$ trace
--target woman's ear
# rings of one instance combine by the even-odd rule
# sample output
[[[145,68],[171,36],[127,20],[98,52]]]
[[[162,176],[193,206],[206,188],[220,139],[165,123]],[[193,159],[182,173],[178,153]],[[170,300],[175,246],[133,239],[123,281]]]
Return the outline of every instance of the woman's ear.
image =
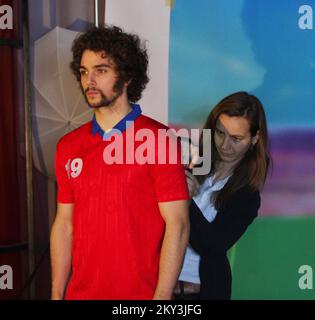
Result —
[[[252,145],[255,146],[259,139],[259,129],[256,134],[252,139]]]

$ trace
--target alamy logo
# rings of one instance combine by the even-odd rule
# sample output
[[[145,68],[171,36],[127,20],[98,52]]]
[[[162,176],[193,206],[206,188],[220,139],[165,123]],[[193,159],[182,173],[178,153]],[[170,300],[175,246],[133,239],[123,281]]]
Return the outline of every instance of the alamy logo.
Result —
[[[173,128],[165,129],[152,130],[148,128],[142,128],[135,131],[131,121],[127,121],[127,125],[128,129],[124,138],[120,129],[112,129],[110,133],[103,136],[103,141],[111,141],[104,147],[103,158],[104,162],[109,165],[126,163],[127,164],[173,164],[180,163],[186,165],[194,164],[192,171],[194,175],[204,175],[209,173],[211,168],[211,129],[202,129],[202,155],[199,153],[201,145],[190,143],[190,141],[199,141],[200,129],[190,129],[182,128],[176,131]],[[178,139],[180,140],[182,157],[179,159]]]
[[[298,21],[298,25],[301,30],[312,30],[313,28],[313,10],[311,6],[309,5],[303,5],[299,7],[299,14],[301,15]]]
[[[13,29],[13,11],[11,6],[7,5],[3,5],[1,6],[0,7],[0,29],[2,30],[9,29]]]
[[[13,288],[13,271],[11,267],[12,266],[6,265],[2,265],[4,266],[0,266],[0,290],[14,289]]]
[[[307,265],[303,265],[299,267],[298,273],[303,275],[299,278],[299,280],[298,284],[300,289],[303,290],[307,289],[312,290],[313,288],[313,271],[311,266]]]

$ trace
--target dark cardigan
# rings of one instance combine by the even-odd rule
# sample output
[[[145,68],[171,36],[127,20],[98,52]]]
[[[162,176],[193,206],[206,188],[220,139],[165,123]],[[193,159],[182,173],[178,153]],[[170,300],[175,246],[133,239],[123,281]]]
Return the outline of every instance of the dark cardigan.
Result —
[[[232,279],[230,266],[227,257],[227,252],[241,237],[257,215],[260,204],[260,196],[259,191],[251,191],[247,188],[242,188],[230,197],[226,203],[218,211],[216,217],[210,224],[202,214],[196,203],[192,200],[190,206],[190,221],[191,225],[190,238],[190,245],[197,251],[201,258],[199,268],[199,272],[201,284],[200,299],[231,299],[231,293]]]

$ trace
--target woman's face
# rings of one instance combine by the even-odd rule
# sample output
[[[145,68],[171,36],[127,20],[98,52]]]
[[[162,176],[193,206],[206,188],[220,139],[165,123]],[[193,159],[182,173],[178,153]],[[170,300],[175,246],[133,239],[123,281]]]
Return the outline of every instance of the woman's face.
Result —
[[[234,164],[238,163],[242,159],[249,148],[257,142],[258,138],[258,132],[255,137],[252,137],[250,133],[250,126],[248,121],[245,117],[237,116],[230,116],[225,114],[221,114],[217,120],[214,138],[216,147],[220,157],[223,162]]]

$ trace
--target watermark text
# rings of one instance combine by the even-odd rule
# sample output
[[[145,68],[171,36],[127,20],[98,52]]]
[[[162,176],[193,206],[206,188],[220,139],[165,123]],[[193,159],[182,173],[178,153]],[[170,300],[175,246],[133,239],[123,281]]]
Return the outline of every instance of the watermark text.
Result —
[[[124,137],[121,131],[117,129],[113,129],[109,134],[104,134],[103,141],[111,141],[103,150],[103,161],[108,165],[117,164],[175,164],[180,163],[187,166],[194,160],[193,175],[205,175],[209,173],[211,168],[211,129],[202,129],[202,155],[199,144],[200,129],[192,129],[190,130],[183,128],[176,131],[173,129],[164,129],[152,130],[148,128],[143,128],[135,131],[131,121],[126,131],[126,136]],[[192,141],[199,141],[195,144],[192,144]]]
[[[299,267],[298,273],[303,275],[299,278],[299,280],[298,285],[301,290],[312,290],[313,288],[313,270],[311,266],[309,265],[303,265]]]
[[[6,289],[12,290],[13,288],[13,271],[11,266],[7,265],[4,265],[0,266],[0,290],[8,290]]]
[[[1,5],[0,8],[0,29],[3,30],[9,29],[13,29],[13,11],[11,6],[7,5]]]
[[[308,5],[301,5],[299,8],[298,12],[300,16],[299,15],[298,23],[298,27],[302,30],[312,30],[313,28],[313,11],[312,6]]]

